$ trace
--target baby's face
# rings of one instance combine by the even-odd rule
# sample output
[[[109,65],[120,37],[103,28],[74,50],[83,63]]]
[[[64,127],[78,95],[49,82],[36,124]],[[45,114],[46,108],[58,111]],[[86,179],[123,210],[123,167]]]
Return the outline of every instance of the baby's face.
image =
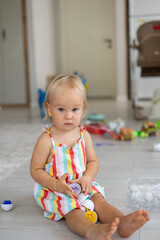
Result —
[[[61,92],[61,94],[54,99],[53,103],[51,103],[48,110],[49,116],[52,116],[53,121],[56,128],[62,131],[68,131],[72,130],[79,125],[83,114],[84,106],[83,97],[82,97],[73,89],[66,89]]]

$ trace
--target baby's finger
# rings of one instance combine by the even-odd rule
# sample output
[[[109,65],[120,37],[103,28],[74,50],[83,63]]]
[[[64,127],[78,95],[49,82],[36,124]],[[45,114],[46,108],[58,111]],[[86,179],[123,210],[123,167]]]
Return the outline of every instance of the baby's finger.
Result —
[[[71,198],[73,198],[73,194],[72,196],[71,192],[66,192],[67,195]]]
[[[77,193],[72,190],[71,193],[74,198],[78,198],[78,197]]]
[[[78,195],[73,191],[67,191],[66,194],[71,198],[78,198]]]
[[[66,173],[60,177],[59,180],[61,181],[65,181],[68,176],[68,173]]]
[[[77,193],[73,192],[73,196],[74,198],[78,198],[78,197]]]
[[[83,183],[81,183],[82,192],[85,192],[86,187],[85,189],[85,184]]]
[[[89,186],[86,185],[84,194],[86,195],[89,194],[89,188],[90,190]]]
[[[80,183],[79,179],[76,179],[68,181],[70,183]]]
[[[68,192],[70,197],[72,196],[72,199],[73,197],[78,198],[78,196],[76,192],[74,192],[72,188],[68,185],[66,187],[66,193],[68,196]]]

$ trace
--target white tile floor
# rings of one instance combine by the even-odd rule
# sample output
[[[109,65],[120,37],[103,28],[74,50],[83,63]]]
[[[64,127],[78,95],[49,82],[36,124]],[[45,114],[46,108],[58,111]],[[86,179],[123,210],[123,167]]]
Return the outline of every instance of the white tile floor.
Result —
[[[82,238],[70,232],[67,227],[65,221],[55,222],[44,218],[40,208],[36,204],[33,198],[33,181],[30,176],[29,169],[30,158],[34,144],[43,126],[40,119],[39,110],[16,109],[2,109],[0,112],[0,168],[4,170],[1,172],[0,191],[0,202],[6,199],[10,199],[14,202],[14,206],[13,210],[9,212],[5,212],[0,209],[0,240],[26,240],[31,239],[35,240],[48,239],[60,240],[65,238],[67,240],[78,239]],[[106,199],[126,214],[132,211],[127,207],[126,200],[126,183],[129,178],[142,177],[159,177],[160,161],[160,152],[151,152],[153,143],[160,142],[160,134],[157,138],[137,139],[131,142],[127,142],[113,141],[97,134],[93,140],[100,163],[100,169],[96,180],[105,187]],[[129,127],[139,130],[142,123],[141,121],[135,121],[132,116],[132,111],[129,103],[118,104],[112,101],[98,100],[100,101],[89,101],[90,112],[97,112],[106,114],[107,120],[114,120],[119,117],[123,119]],[[151,221],[129,238],[129,240],[160,240],[160,209],[156,210],[150,211]],[[99,147],[95,144],[100,142],[111,142],[115,145],[106,145]],[[117,233],[111,238],[114,240],[121,240]],[[20,165],[17,164],[21,161]]]

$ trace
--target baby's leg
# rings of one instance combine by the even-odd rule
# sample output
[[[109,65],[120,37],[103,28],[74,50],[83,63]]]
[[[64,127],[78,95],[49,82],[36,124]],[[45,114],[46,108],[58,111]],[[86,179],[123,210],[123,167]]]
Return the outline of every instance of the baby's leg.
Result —
[[[118,230],[121,237],[128,237],[131,235],[141,227],[148,221],[150,220],[149,216],[147,211],[143,210],[139,210],[133,213],[124,216],[124,214],[116,208],[108,203],[106,201],[101,194],[97,193],[92,196],[91,199],[94,202],[95,206],[95,210],[97,213],[99,217],[99,220],[103,223],[108,223],[112,222],[117,216],[120,220],[120,222],[118,226]]]
[[[117,218],[109,224],[94,224],[89,221],[86,217],[83,211],[79,209],[75,209],[65,215],[65,217],[67,224],[71,231],[72,231],[84,237],[89,240],[110,240],[112,235],[113,235],[116,230],[119,223],[119,219]]]
[[[116,208],[107,202],[104,197],[99,193],[95,193],[91,198],[91,199],[94,203],[95,207],[95,211],[98,215],[99,219],[101,223],[111,223],[116,217],[121,218],[125,215],[124,214]]]
[[[119,229],[119,233],[121,237],[127,238],[140,228],[148,221],[150,220],[148,212],[145,210],[139,210],[127,215],[120,219]]]

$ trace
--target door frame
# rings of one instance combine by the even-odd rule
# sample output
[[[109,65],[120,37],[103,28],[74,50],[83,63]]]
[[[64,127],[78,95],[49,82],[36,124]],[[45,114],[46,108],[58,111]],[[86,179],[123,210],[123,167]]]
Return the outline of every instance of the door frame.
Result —
[[[126,48],[126,68],[127,84],[127,95],[128,99],[131,99],[131,89],[130,74],[129,58],[130,60],[129,52],[130,54],[129,47],[129,0],[125,0],[125,17],[126,21],[125,19],[126,29],[126,45],[127,43]]]
[[[29,65],[28,52],[27,29],[27,25],[26,8],[26,0],[21,0],[21,4],[22,8],[21,7],[22,13],[22,22],[23,30],[22,28],[23,34],[22,38],[23,36],[24,50],[24,61],[25,77],[26,95],[26,103],[24,104],[1,104],[0,102],[0,107],[5,108],[10,108],[27,107],[27,109],[30,105],[30,99],[29,82]]]

